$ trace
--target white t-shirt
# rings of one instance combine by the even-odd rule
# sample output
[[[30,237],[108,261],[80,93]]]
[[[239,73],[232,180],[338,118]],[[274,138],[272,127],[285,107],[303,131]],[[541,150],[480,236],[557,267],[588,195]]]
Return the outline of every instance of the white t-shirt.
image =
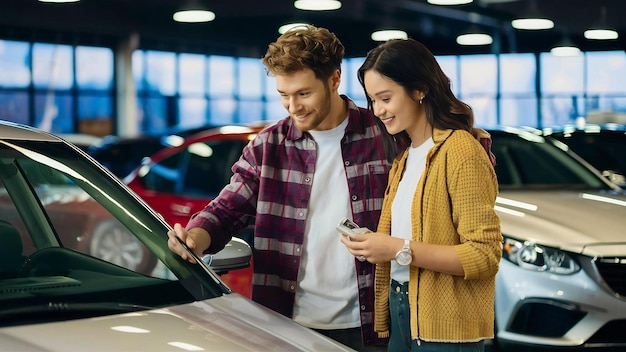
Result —
[[[413,198],[415,195],[416,188],[425,168],[427,152],[435,145],[431,137],[417,147],[409,147],[409,153],[407,158],[405,171],[399,184],[397,193],[392,203],[391,232],[391,236],[406,239],[412,239],[412,222],[411,218]],[[391,260],[391,278],[401,283],[403,283],[409,280],[409,266],[401,266],[397,264],[395,260]]]
[[[300,324],[314,329],[342,329],[360,326],[358,291],[354,258],[341,242],[336,226],[343,217],[351,217],[350,200],[341,150],[341,142],[348,122],[347,118],[338,127],[327,131],[309,131],[317,145],[317,155],[308,216],[296,291],[293,319]]]

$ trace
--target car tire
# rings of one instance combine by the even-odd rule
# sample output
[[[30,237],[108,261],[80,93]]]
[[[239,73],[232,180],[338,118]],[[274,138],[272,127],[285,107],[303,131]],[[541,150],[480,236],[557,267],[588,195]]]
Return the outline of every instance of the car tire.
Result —
[[[144,245],[132,234],[123,226],[116,221],[112,220],[107,220],[102,222],[97,226],[90,239],[89,246],[89,254],[112,263],[131,270],[150,275],[156,264],[156,259]]]

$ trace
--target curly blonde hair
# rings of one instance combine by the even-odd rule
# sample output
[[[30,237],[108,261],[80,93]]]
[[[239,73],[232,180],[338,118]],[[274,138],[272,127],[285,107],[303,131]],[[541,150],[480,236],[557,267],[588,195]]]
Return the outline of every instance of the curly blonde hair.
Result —
[[[270,43],[267,51],[262,60],[268,75],[280,75],[291,74],[307,68],[314,71],[316,78],[324,80],[330,77],[337,69],[341,70],[341,63],[345,52],[345,48],[335,34],[324,28],[307,25],[303,25],[291,29],[283,34],[274,42]]]

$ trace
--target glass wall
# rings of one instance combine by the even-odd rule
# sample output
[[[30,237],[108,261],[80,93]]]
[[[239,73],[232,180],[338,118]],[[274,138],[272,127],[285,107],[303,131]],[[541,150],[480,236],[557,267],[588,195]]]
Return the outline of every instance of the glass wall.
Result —
[[[93,134],[107,134],[112,132],[113,110],[113,52],[108,48],[59,45],[43,43],[34,43],[0,40],[0,119],[31,125],[55,133],[83,132]]]
[[[476,124],[483,126],[497,125],[543,127],[573,123],[579,116],[610,119],[612,113],[626,114],[626,79],[626,54],[622,51],[591,52],[575,57],[557,57],[548,53],[450,56],[438,56],[437,60],[450,80],[452,91],[473,108]],[[208,125],[237,124],[280,119],[287,114],[280,102],[273,78],[267,76],[260,59],[172,52],[137,50],[132,57],[133,75],[137,92],[138,131],[153,134]],[[34,126],[57,133],[90,133],[100,135],[115,133],[115,118],[114,53],[110,48],[61,45],[0,40],[0,118]],[[343,61],[340,93],[349,95],[359,106],[366,106],[366,100],[356,74],[364,58],[349,58]]]

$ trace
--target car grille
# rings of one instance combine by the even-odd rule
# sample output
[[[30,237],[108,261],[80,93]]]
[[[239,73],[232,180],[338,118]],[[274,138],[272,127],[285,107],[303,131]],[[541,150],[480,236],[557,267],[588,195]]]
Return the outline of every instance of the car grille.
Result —
[[[595,263],[598,270],[602,278],[611,290],[626,299],[626,257],[620,257],[618,258],[606,258],[598,259]]]

